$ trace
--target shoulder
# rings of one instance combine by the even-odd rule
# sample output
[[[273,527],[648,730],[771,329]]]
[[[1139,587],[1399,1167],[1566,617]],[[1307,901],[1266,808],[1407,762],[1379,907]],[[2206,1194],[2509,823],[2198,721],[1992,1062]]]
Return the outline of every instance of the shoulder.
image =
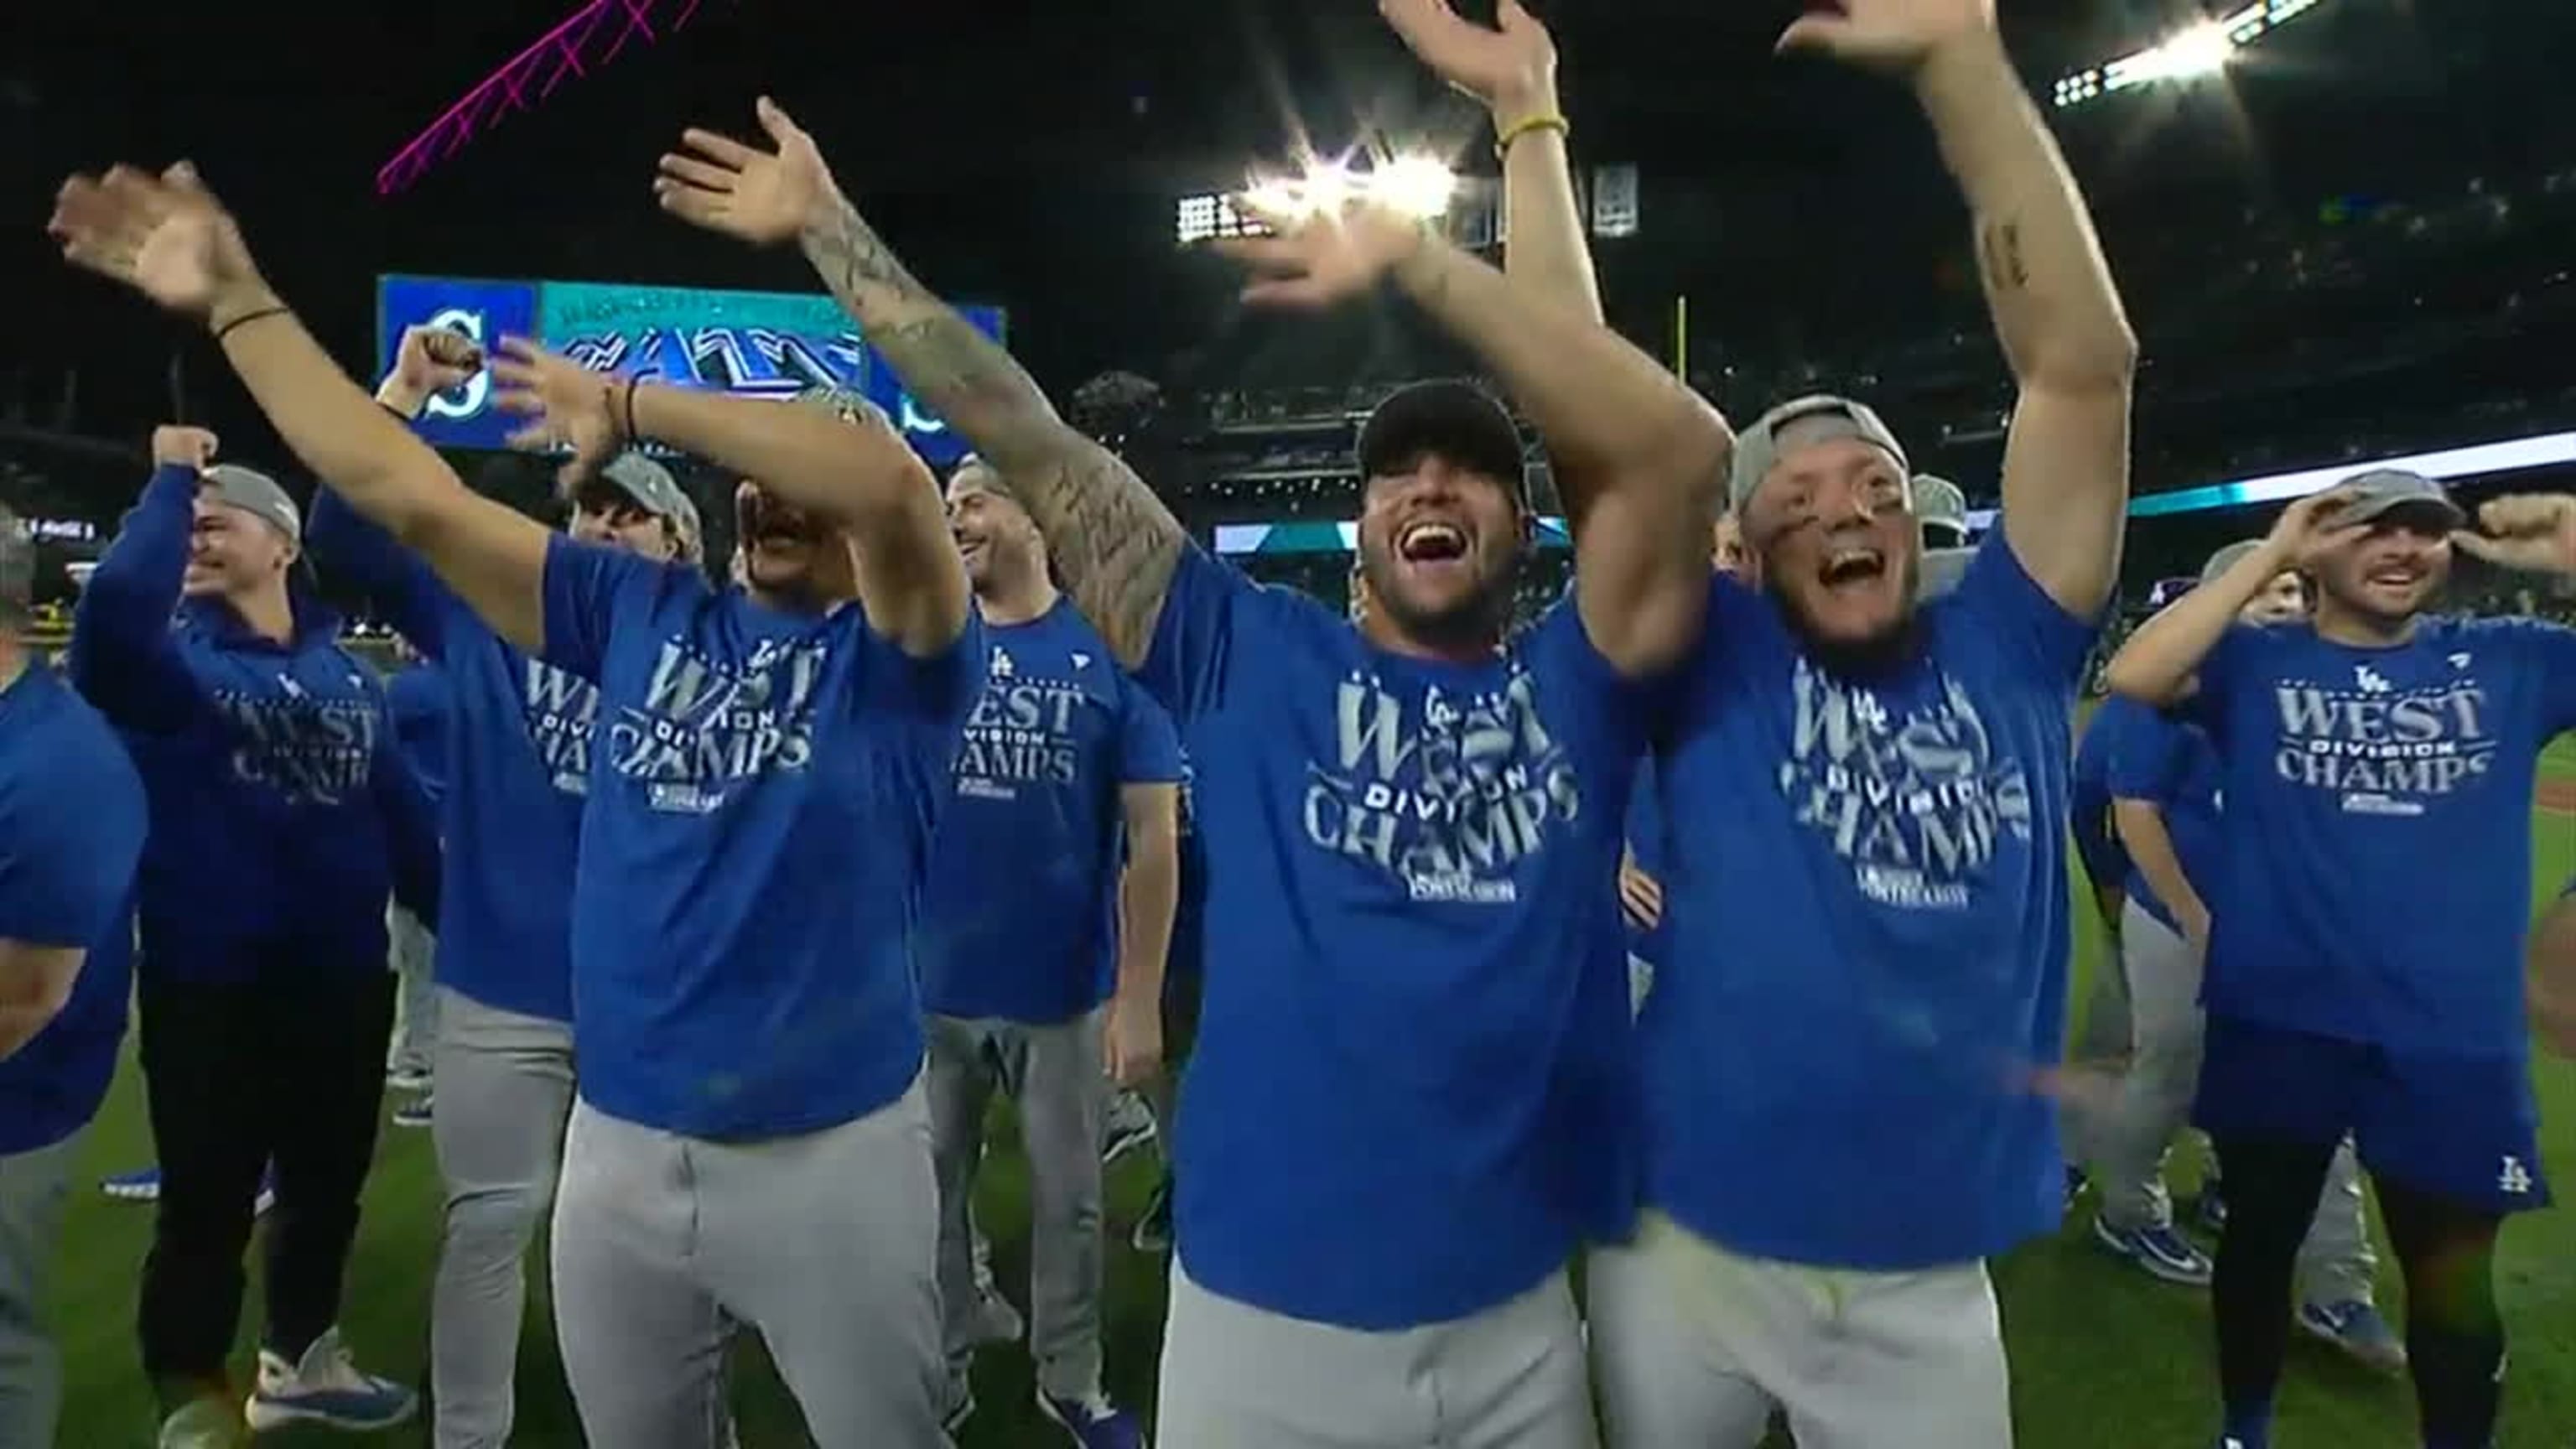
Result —
[[[139,779],[120,737],[97,710],[67,686],[47,673],[28,677],[23,731],[13,731],[0,771],[10,800],[29,808],[87,815],[142,800]]]

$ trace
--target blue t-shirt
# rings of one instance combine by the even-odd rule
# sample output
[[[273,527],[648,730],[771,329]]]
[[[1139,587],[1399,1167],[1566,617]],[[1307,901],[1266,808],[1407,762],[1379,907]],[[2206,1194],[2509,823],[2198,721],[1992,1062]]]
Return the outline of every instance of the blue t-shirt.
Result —
[[[598,684],[601,708],[572,906],[572,970],[582,1098],[602,1113],[683,1135],[722,1140],[777,1138],[820,1130],[864,1116],[903,1094],[921,1069],[922,1028],[911,953],[932,826],[954,787],[949,772],[961,725],[985,682],[980,625],[972,621],[945,652],[917,660],[871,629],[855,603],[818,617],[771,610],[682,566],[555,537],[548,546],[543,600],[547,661]]]
[[[147,811],[141,781],[108,723],[40,661],[30,661],[19,678],[0,691],[0,938],[38,946],[86,949],[65,1009],[0,1066],[0,1157],[52,1146],[93,1119],[112,1079],[125,1024],[132,952],[132,884],[145,839]]]
[[[339,646],[340,619],[300,586],[291,588],[293,636],[282,643],[255,633],[221,599],[180,599],[199,480],[191,469],[158,469],[82,591],[69,652],[69,677],[121,734],[148,796],[150,829],[137,882],[142,973],[152,979],[209,982],[384,971],[387,896],[400,887],[407,902],[434,899],[437,855],[435,823],[395,747],[376,671]]]
[[[1720,578],[1659,766],[1671,829],[1664,887],[1675,938],[1641,1016],[1650,1201],[1684,1226],[1741,1254],[1818,1266],[1899,1272],[1979,1259],[2056,1228],[2064,1205],[2056,1110],[2038,1083],[2060,1058],[2069,947],[2065,847],[2072,698],[2095,630],[2044,594],[1999,535],[1990,535],[1955,591],[1920,606],[1918,647],[1906,661],[1868,679],[1840,678],[1809,662],[1772,599]]]
[[[1379,652],[1341,617],[1299,593],[1260,586],[1193,548],[1179,561],[1141,679],[1174,713],[1194,770],[1193,805],[1207,860],[1207,916],[1225,935],[1208,968],[1177,1144],[1177,1256],[1209,1291],[1286,1316],[1371,1331],[1448,1321],[1511,1299],[1557,1270],[1585,1236],[1622,1231],[1634,1199],[1627,971],[1613,888],[1627,787],[1645,743],[1646,701],[1595,652],[1571,607],[1559,606],[1487,663],[1436,663]]]
[[[442,673],[433,665],[421,661],[400,670],[385,681],[385,693],[397,744],[428,801],[435,807],[443,800],[447,777],[445,750],[449,693]]]
[[[1027,624],[984,626],[988,681],[964,728],[955,763],[955,793],[941,815],[917,955],[925,1009],[945,1016],[1049,1024],[1071,1020],[1104,1002],[1115,980],[1123,835],[1122,790],[1127,785],[1176,783],[1181,775],[1177,741],[1168,715],[1122,672],[1098,633],[1067,600]]]
[[[2107,699],[2084,725],[2076,742],[2070,785],[2070,824],[2080,861],[2095,888],[2117,885],[2131,869],[2111,818],[2112,796],[2109,783],[2111,735],[2100,727],[2104,714],[2118,701]]]
[[[2117,695],[2105,701],[2087,731],[2105,737],[2109,754],[2108,780],[2112,798],[2157,806],[2185,878],[2207,906],[2209,888],[2218,866],[2221,793],[2217,756],[2207,737],[2196,724]],[[2160,899],[2132,859],[2125,883],[2126,895],[2171,931],[2182,928],[2169,904]]]
[[[2373,650],[2325,641],[2308,625],[2230,628],[2202,665],[2192,713],[2206,724],[2220,755],[2230,832],[2262,846],[2223,852],[2204,999],[2212,1014],[2413,1052],[2501,1056],[2527,1053],[2522,946],[2530,904],[2533,803],[2539,750],[2576,721],[2576,631],[2523,619],[2466,621],[2424,617],[2407,644]]]
[[[1666,865],[1665,818],[1652,755],[1640,761],[1629,797],[1625,825],[1628,851],[1637,869],[1661,883]],[[1626,921],[1630,952],[1649,962],[1660,962],[1668,954],[1671,935],[1668,900],[1666,913],[1653,928],[1641,930],[1633,921]]]
[[[307,535],[317,558],[364,593],[380,616],[435,665],[449,695],[439,756],[446,776],[438,807],[441,834],[456,846],[445,861],[435,970],[438,983],[488,1007],[558,1022],[571,1020],[570,949],[571,901],[598,700],[595,686],[507,644],[413,554],[326,489],[317,493]]]

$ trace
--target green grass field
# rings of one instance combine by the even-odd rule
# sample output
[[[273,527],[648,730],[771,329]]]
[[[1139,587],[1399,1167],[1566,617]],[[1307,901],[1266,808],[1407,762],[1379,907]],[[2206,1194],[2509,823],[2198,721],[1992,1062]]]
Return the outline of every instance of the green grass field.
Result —
[[[2015,1414],[2022,1449],[2125,1449],[2206,1444],[2214,1422],[2206,1294],[2157,1284],[2092,1248],[2080,1208],[2057,1238],[2020,1249],[1997,1268],[2014,1373]],[[96,1177],[150,1160],[137,1074],[125,1072],[83,1151],[82,1180],[56,1267],[53,1313],[70,1369],[62,1445],[80,1449],[142,1449],[151,1442],[152,1416],[131,1333],[134,1283],[149,1232],[150,1210],[106,1201],[93,1188]],[[430,1275],[438,1238],[439,1195],[426,1133],[386,1129],[352,1267],[345,1319],[350,1338],[371,1367],[425,1380]],[[2513,1222],[2499,1258],[2499,1290],[2515,1342],[2502,1449],[2564,1449],[2576,1426],[2576,1210],[2564,1207]],[[2284,1386],[2279,1438],[2286,1446],[2405,1449],[2415,1444],[2410,1393],[2301,1339]],[[1133,1158],[1113,1175],[1110,1302],[1106,1305],[1110,1391],[1124,1402],[1149,1408],[1159,1345],[1164,1266],[1125,1249],[1126,1230],[1149,1184],[1150,1166]],[[556,1357],[540,1264],[532,1314],[521,1343],[519,1446],[575,1446],[582,1442]],[[1029,1362],[1019,1350],[988,1350],[976,1369],[981,1410],[964,1437],[964,1449],[992,1449],[1062,1442],[1029,1408]],[[1025,1176],[1005,1130],[987,1168],[978,1210],[996,1238],[996,1271],[1014,1300],[1025,1299]],[[744,1443],[754,1449],[807,1443],[795,1410],[753,1346],[738,1369],[736,1403]],[[2563,1195],[2576,1195],[2576,1066],[2543,1057],[2536,1069],[2545,1115],[2547,1168]],[[2554,892],[2576,871],[2576,815],[2536,813],[2535,893]],[[2547,762],[2556,775],[2576,780],[2576,744],[2561,742]],[[335,1435],[282,1433],[265,1440],[282,1448],[340,1442]],[[428,1442],[417,1424],[374,1441],[404,1447]],[[2395,1309],[2402,1297],[2383,1251],[2382,1302]],[[2099,942],[2084,940],[2078,972],[2096,969]],[[251,1343],[256,1301],[246,1311],[242,1344]],[[2198,1174],[2192,1160],[2180,1164],[2178,1183]]]

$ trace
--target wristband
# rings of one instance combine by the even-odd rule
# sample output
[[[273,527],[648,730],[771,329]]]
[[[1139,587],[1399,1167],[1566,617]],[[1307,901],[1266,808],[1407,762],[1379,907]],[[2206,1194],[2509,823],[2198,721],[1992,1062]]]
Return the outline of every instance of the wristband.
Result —
[[[1495,145],[1495,151],[1498,158],[1505,156],[1514,142],[1529,134],[1544,130],[1553,130],[1562,137],[1570,137],[1570,123],[1562,116],[1551,112],[1529,115],[1499,131]]]
[[[229,333],[245,325],[274,317],[290,315],[293,309],[285,305],[280,304],[254,310],[231,320],[216,328],[213,333],[214,339],[219,345]]]
[[[636,446],[639,438],[635,418],[635,401],[639,379],[631,375],[624,380],[622,407],[623,438],[628,447]]]

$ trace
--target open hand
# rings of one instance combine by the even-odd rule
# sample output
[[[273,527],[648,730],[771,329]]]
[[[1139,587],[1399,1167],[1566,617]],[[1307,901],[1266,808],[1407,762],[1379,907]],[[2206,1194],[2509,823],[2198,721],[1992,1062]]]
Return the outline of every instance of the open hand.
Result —
[[[1104,1015],[1104,1063],[1110,1079],[1120,1088],[1133,1089],[1153,1079],[1163,1066],[1163,1034],[1159,1002],[1129,1003],[1113,997]]]
[[[1257,276],[1241,294],[1250,303],[1321,308],[1369,290],[1393,268],[1419,252],[1423,244],[1425,224],[1383,206],[1355,198],[1334,210],[1300,213],[1249,194],[1234,200],[1237,211],[1270,227],[1275,235],[1218,240],[1213,249],[1248,266]]]
[[[619,379],[589,370],[526,339],[506,336],[488,365],[499,388],[494,401],[500,409],[532,419],[529,425],[512,433],[507,440],[512,447],[532,451],[570,450],[573,457],[558,471],[558,484],[567,489],[578,486],[614,457],[627,440],[621,434],[615,402],[624,385]]]
[[[2278,568],[2305,567],[2322,554],[2360,535],[2368,524],[2337,521],[2355,499],[2352,490],[2338,487],[2302,497],[2285,508],[2264,540],[2264,548],[2274,556]]]
[[[2456,530],[2451,538],[2456,549],[2479,559],[2511,570],[2576,575],[2576,497],[2556,493],[2501,496],[2484,504],[2477,513],[2478,531]]]
[[[172,424],[156,427],[151,437],[151,451],[155,467],[187,467],[201,472],[213,462],[219,447],[217,436],[208,430],[186,425]]]
[[[1964,37],[1992,33],[1996,27],[1994,0],[1842,0],[1831,10],[1811,10],[1789,26],[1778,42],[1780,52],[1811,51],[1863,68],[1900,72],[1914,70],[1939,46]]]
[[[1458,15],[1450,0],[1379,0],[1380,12],[1411,52],[1445,82],[1486,105],[1506,128],[1527,116],[1555,110],[1556,49],[1549,31],[1515,0],[1501,0],[1497,15],[1499,28],[1487,28]]]
[[[777,151],[765,152],[721,134],[694,128],[683,131],[681,151],[662,155],[653,191],[664,210],[691,224],[764,246],[791,239],[832,204],[838,189],[811,136],[796,125],[783,109],[764,96],[756,103],[755,116]]]
[[[266,292],[235,223],[200,182],[191,164],[182,161],[157,176],[120,164],[101,177],[74,175],[63,184],[47,228],[69,262],[141,292],[167,310],[220,323],[266,299]]]

